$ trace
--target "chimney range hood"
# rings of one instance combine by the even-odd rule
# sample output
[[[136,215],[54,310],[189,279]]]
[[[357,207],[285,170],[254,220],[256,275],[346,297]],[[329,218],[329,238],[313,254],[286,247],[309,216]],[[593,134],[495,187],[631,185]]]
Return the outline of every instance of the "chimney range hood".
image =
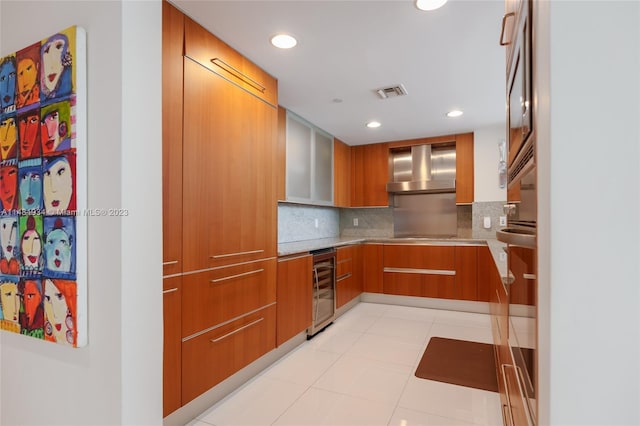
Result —
[[[395,194],[410,193],[440,193],[455,192],[456,155],[455,146],[451,144],[441,145],[435,145],[425,144],[394,150],[390,154],[390,160],[393,168],[392,181],[387,184],[387,192]]]

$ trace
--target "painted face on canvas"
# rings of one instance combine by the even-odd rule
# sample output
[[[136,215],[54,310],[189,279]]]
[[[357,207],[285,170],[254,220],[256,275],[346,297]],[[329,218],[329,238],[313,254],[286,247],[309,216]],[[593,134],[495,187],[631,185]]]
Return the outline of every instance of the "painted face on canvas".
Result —
[[[68,338],[63,337],[69,329],[69,324],[67,324],[67,319],[69,312],[69,310],[65,296],[50,279],[45,280],[44,303],[45,316],[53,328],[52,332],[58,342],[62,343],[66,342],[71,343]]]
[[[15,145],[17,141],[17,135],[16,122],[15,117],[8,117],[0,121],[0,158],[4,160],[11,157],[16,157],[13,154],[15,149]]]
[[[48,163],[44,172],[43,181],[44,203],[45,210],[47,214],[51,214],[62,213],[68,209],[72,196],[73,189],[72,184],[72,172],[68,160],[64,157],[59,157]]]
[[[19,302],[17,284],[12,282],[0,282],[0,302],[2,306],[2,310],[4,319],[15,322],[18,322]]]
[[[45,154],[55,151],[60,144],[62,139],[61,134],[62,132],[66,133],[66,129],[61,129],[60,122],[59,112],[54,110],[45,115],[45,116],[42,120],[41,130],[43,150]]]
[[[21,171],[20,174],[19,190],[20,198],[20,209],[30,210],[40,208],[42,199],[42,177],[40,172],[35,170],[28,170],[25,172]]]
[[[24,58],[18,62],[17,69],[17,76],[18,92],[22,94],[22,96],[27,96],[34,87],[36,83],[38,71],[36,63],[30,58]]]
[[[23,264],[28,268],[35,268],[39,266],[39,262],[42,251],[42,244],[41,237],[35,229],[29,229],[25,231],[21,240],[21,249]]]
[[[13,258],[17,240],[18,228],[17,217],[4,217],[0,219],[0,243],[2,246],[2,250],[4,257],[8,260]]]
[[[14,104],[15,100],[16,86],[16,72],[15,59],[11,57],[7,57],[0,62],[0,106],[4,109],[9,106]]]
[[[0,199],[2,202],[3,209],[8,210],[15,209],[15,205],[17,185],[17,177],[18,175],[17,166],[13,165],[9,166],[0,166]]]
[[[39,113],[35,112],[35,113],[26,115],[19,118],[18,128],[19,138],[20,158],[29,158],[33,156],[37,156],[39,152],[38,146],[36,144],[38,140],[40,121]]]
[[[24,286],[23,295],[23,300],[24,310],[30,325],[33,324],[34,319],[38,308],[42,300],[42,295],[39,287],[36,281],[30,280],[26,280]]]
[[[64,68],[63,59],[67,51],[67,42],[66,37],[59,35],[55,37],[53,37],[44,44],[42,48],[42,53],[43,81],[44,85],[48,91],[53,91],[56,89]]]
[[[48,269],[52,271],[70,272],[71,268],[71,238],[63,227],[59,228],[55,228],[47,234],[45,244],[45,257]]]

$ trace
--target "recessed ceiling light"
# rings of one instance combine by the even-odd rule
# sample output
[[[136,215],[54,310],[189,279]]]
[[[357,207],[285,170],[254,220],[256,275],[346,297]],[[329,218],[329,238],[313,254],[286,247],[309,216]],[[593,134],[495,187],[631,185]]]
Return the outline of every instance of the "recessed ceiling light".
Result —
[[[381,126],[381,123],[376,121],[371,121],[366,124],[366,126],[369,128],[377,128]]]
[[[288,49],[293,47],[297,45],[297,40],[293,36],[286,34],[277,34],[271,38],[271,43],[276,47],[283,49]]]
[[[416,0],[416,7],[421,10],[428,11],[434,10],[439,8],[443,6],[447,1],[448,0]]]
[[[463,115],[463,111],[459,110],[451,110],[453,111],[449,111],[446,115],[451,118],[459,117],[459,116]]]

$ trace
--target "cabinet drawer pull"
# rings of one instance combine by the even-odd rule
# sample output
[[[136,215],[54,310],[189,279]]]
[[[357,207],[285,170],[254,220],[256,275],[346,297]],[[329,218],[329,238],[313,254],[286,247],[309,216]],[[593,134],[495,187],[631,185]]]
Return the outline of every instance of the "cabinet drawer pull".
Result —
[[[312,256],[308,254],[305,254],[303,255],[292,257],[286,257],[280,258],[279,257],[278,262],[284,262],[301,259],[304,258]]]
[[[266,91],[266,87],[263,86],[243,73],[239,70],[228,64],[218,57],[211,59],[212,63],[228,73],[234,76],[244,82],[248,84],[255,89],[263,93]]]
[[[178,263],[178,262],[176,259],[175,261],[171,261],[163,262],[162,265],[165,266],[173,265]]]
[[[348,258],[340,260],[336,263],[339,264],[345,263],[353,260],[352,259],[352,258]]]
[[[507,19],[510,17],[515,17],[515,12],[511,12],[504,15],[502,21],[502,25],[500,37],[500,43],[498,43],[502,46],[505,46],[511,44],[511,41],[504,42],[503,40],[505,31],[506,23]]]
[[[250,323],[236,329],[226,334],[215,339],[210,339],[211,344],[212,343],[216,343],[241,331],[257,324],[264,320],[264,316]]]
[[[337,278],[336,281],[337,282],[344,280],[351,277],[352,275],[352,273],[347,273]]]
[[[398,273],[410,273],[414,274],[437,275],[442,275],[455,276],[457,271],[451,270],[443,270],[427,269],[407,268],[403,268],[385,267],[383,271],[385,272]]]
[[[220,255],[215,255],[209,257],[215,259],[216,259],[243,255],[261,253],[265,251],[262,248],[261,250],[257,250],[242,252],[233,253]]]
[[[262,268],[257,270],[256,270],[238,274],[225,277],[217,279],[210,280],[210,283],[217,283],[242,277],[246,276],[263,272],[265,270]]]
[[[524,279],[529,280],[534,280],[536,279],[536,275],[534,274],[530,274],[524,273],[523,276]]]
[[[178,288],[170,288],[172,289],[163,290],[163,294],[171,293],[174,292],[178,291]]]
[[[501,299],[498,291],[496,288],[495,292],[497,296],[498,304],[501,304]]]

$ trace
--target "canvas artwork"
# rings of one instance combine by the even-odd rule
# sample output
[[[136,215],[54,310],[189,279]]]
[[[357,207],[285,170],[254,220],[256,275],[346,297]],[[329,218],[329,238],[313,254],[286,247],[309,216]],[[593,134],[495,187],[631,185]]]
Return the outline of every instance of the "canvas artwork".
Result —
[[[0,329],[71,347],[86,346],[87,340],[86,218],[86,35],[82,28],[73,26],[13,53],[0,57]]]

